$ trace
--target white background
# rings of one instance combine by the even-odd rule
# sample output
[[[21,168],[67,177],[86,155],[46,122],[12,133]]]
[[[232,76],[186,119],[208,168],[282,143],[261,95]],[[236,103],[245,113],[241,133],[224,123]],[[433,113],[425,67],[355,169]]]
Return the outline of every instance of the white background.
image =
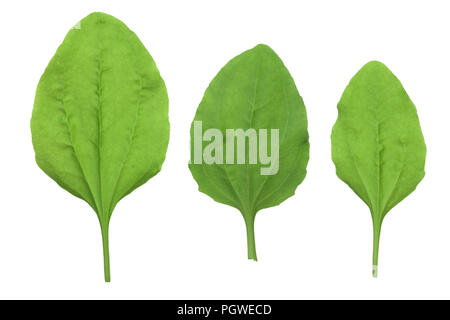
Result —
[[[450,298],[450,150],[449,105],[450,76],[449,1],[313,1],[110,1],[41,1],[0,2],[0,298],[101,298],[194,299],[243,298],[247,299],[380,298]],[[110,231],[112,283],[104,284],[100,230],[96,216],[87,204],[62,189],[35,165],[29,125],[36,86],[43,71],[67,32],[79,20],[93,11],[101,11],[114,15],[136,32],[155,60],[168,88],[170,103],[171,136],[166,160],[159,174],[120,202],[113,215]],[[247,261],[244,221],[236,209],[217,203],[199,191],[187,167],[189,156],[189,128],[197,107],[209,82],[227,61],[258,43],[268,44],[276,51],[290,71],[305,102],[308,115],[311,150],[308,174],[294,196],[280,206],[260,211],[256,219],[257,262]],[[349,80],[363,64],[374,59],[382,61],[397,75],[417,107],[428,150],[425,178],[414,192],[391,211],[383,222],[378,280],[371,277],[372,227],[369,209],[336,175],[331,158],[330,133],[337,116],[336,105]]]

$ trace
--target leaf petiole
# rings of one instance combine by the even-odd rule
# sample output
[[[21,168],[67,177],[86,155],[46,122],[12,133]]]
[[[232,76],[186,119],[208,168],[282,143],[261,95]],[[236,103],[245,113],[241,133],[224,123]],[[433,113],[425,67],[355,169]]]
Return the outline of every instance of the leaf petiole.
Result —
[[[104,274],[105,282],[110,282],[111,279],[110,274],[110,266],[109,245],[109,225],[103,226],[103,224],[101,225],[102,239],[103,248],[104,266]]]
[[[255,242],[254,223],[254,218],[247,219],[243,218],[245,219],[247,238],[248,258],[250,260],[252,260],[257,261],[256,246]]]
[[[373,225],[373,253],[372,272],[372,276],[377,279],[378,273],[378,259],[379,245],[381,229],[381,222],[375,222],[374,220]]]

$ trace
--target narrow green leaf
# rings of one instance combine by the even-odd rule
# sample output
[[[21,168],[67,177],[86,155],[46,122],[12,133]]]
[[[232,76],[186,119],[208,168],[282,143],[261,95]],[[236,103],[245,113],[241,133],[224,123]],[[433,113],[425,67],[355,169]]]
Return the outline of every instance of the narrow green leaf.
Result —
[[[346,183],[368,206],[372,215],[374,235],[373,246],[373,276],[377,277],[378,261],[378,251],[381,226],[385,215],[397,204],[412,192],[424,176],[424,169],[426,153],[426,148],[415,106],[410,99],[399,81],[385,65],[379,62],[374,61],[368,63],[354,76],[345,90],[338,105],[338,118],[333,128],[331,139],[332,143],[332,157],[335,164],[338,177]]]
[[[189,167],[200,191],[208,195],[218,202],[232,206],[240,211],[245,221],[248,241],[248,258],[257,260],[254,235],[254,222],[256,214],[259,210],[277,205],[294,194],[296,188],[304,180],[309,154],[309,147],[305,106],[292,78],[283,63],[273,50],[265,45],[258,45],[231,60],[217,75],[210,84],[197,110],[191,129],[191,159]],[[244,148],[239,148],[239,139],[229,132],[237,133],[239,129],[247,134]],[[211,154],[212,160],[202,159]],[[269,155],[270,162],[264,155]],[[252,142],[257,141],[256,148]]]
[[[111,215],[117,202],[159,172],[164,160],[169,138],[168,99],[165,85],[151,56],[137,37],[125,24],[113,17],[103,13],[91,13],[70,31],[45,70],[38,85],[31,123],[32,137],[38,166],[49,176],[70,193],[86,201],[96,212],[100,222],[103,240],[105,281],[110,281],[108,238],[108,228]]]

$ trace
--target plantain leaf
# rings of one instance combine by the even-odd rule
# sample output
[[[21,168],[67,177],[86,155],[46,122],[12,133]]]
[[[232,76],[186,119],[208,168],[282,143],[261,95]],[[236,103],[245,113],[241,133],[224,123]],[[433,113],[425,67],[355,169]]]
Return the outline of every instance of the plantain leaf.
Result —
[[[374,236],[373,243],[373,276],[377,277],[378,263],[378,253],[380,234],[382,222],[386,214],[397,204],[412,192],[425,175],[424,171],[426,148],[415,106],[410,99],[399,81],[385,65],[379,62],[373,61],[368,63],[354,76],[345,90],[338,105],[338,118],[333,128],[331,139],[332,143],[332,159],[335,164],[338,177],[344,181],[368,206],[372,215]]]
[[[247,234],[248,258],[257,260],[254,235],[254,222],[256,214],[259,210],[277,205],[294,194],[295,190],[305,177],[309,153],[306,110],[292,78],[283,63],[273,50],[265,45],[258,45],[231,60],[217,75],[210,84],[197,110],[191,129],[191,159],[189,167],[200,191],[208,195],[218,202],[232,206],[240,211],[245,221]]]
[[[112,212],[121,199],[159,172],[164,160],[169,138],[168,101],[166,87],[152,58],[135,34],[116,18],[103,13],[91,13],[70,31],[45,70],[38,85],[31,123],[31,129],[37,164],[49,176],[70,193],[86,201],[96,212],[100,222],[103,241],[105,281],[110,281],[108,238],[108,228]]]

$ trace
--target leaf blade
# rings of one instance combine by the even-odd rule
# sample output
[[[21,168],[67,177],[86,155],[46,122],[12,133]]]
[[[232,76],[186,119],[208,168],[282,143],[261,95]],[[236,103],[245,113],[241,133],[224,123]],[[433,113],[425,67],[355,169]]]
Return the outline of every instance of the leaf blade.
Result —
[[[81,20],[78,28],[70,30],[47,67],[38,85],[31,123],[32,138],[38,164],[41,169],[67,191],[89,203],[99,217],[103,237],[105,261],[105,280],[109,281],[108,225],[115,206],[124,197],[159,172],[164,161],[169,138],[168,103],[167,90],[154,61],[139,39],[127,26],[117,19],[104,13],[94,13]]]
[[[253,223],[256,214],[259,210],[277,205],[294,194],[295,189],[304,180],[309,154],[309,147],[305,106],[292,78],[281,60],[271,48],[265,45],[258,45],[229,61],[210,83],[198,108],[191,129],[191,161],[189,165],[191,172],[199,187],[199,191],[206,194],[218,202],[232,206],[239,210],[246,221],[248,234],[249,259],[257,259],[254,251]],[[261,175],[260,170],[263,164],[260,160],[255,164],[249,164],[249,143],[245,145],[246,162],[244,164],[226,163],[227,150],[223,151],[223,164],[195,164],[195,153],[194,146],[196,138],[195,121],[202,121],[202,132],[211,129],[221,132],[223,146],[227,144],[227,129],[235,130],[240,129],[244,131],[264,129],[277,129],[281,138],[279,145],[279,170],[275,175]],[[237,159],[235,146],[233,157]],[[296,150],[294,157],[291,150]]]
[[[338,105],[338,118],[332,130],[332,157],[338,177],[346,183],[370,208],[374,225],[374,271],[377,267],[379,234],[384,217],[392,208],[410,194],[424,177],[424,171],[426,152],[426,147],[415,107],[400,82],[390,70],[383,64],[375,60],[364,65],[352,79],[345,90]]]

